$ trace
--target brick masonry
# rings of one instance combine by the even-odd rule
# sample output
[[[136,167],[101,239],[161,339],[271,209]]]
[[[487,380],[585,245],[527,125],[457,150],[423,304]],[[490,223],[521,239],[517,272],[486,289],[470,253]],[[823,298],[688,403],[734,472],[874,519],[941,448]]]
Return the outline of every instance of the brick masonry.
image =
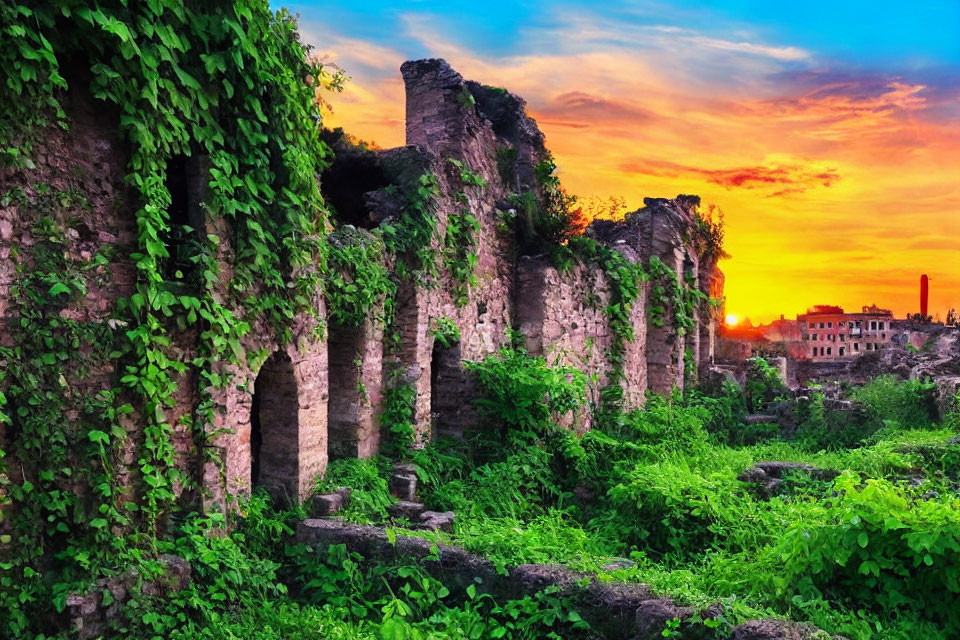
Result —
[[[510,208],[509,194],[536,189],[535,167],[550,156],[535,121],[526,114],[521,97],[465,80],[442,59],[406,62],[401,69],[406,88],[407,146],[374,153],[371,165],[391,185],[410,185],[426,170],[437,176],[438,193],[429,204],[438,224],[433,246],[440,251],[451,213],[468,212],[477,219],[475,280],[463,300],[454,295],[456,283],[445,267],[430,283],[400,283],[391,330],[398,334],[397,348],[388,348],[375,312],[360,328],[327,326],[323,293],[317,290],[312,311],[289,320],[289,338],[280,339],[272,327],[257,320],[241,345],[247,356],[241,365],[218,364],[216,372],[229,381],[221,388],[204,389],[194,373],[183,375],[168,414],[173,427],[178,463],[201,490],[180,498],[208,510],[230,508],[230,496],[247,495],[257,482],[284,499],[305,499],[332,457],[372,457],[380,447],[379,419],[384,388],[393,370],[416,388],[415,419],[419,443],[438,433],[456,437],[481,426],[470,404],[474,387],[461,362],[480,360],[507,345],[511,328],[525,333],[529,352],[587,372],[594,397],[612,373],[607,353],[614,339],[604,309],[611,300],[611,285],[600,268],[580,263],[561,273],[543,257],[518,257],[513,235],[500,223]],[[67,256],[89,261],[99,249],[110,256],[108,264],[84,272],[88,294],[62,310],[62,316],[92,322],[110,322],[117,303],[133,294],[137,275],[131,254],[137,251],[135,212],[138,205],[124,182],[129,153],[116,137],[119,116],[77,90],[64,101],[72,122],[71,131],[52,131],[37,148],[36,169],[0,172],[0,194],[18,186],[32,193],[38,183],[83,193],[89,205],[63,214]],[[714,263],[705,264],[690,238],[698,197],[680,196],[674,200],[652,199],[622,222],[595,222],[587,233],[638,263],[657,255],[682,278],[687,274],[708,294],[722,296],[722,277]],[[700,313],[694,330],[681,335],[669,320],[660,327],[649,322],[649,284],[630,311],[635,337],[626,346],[622,382],[627,408],[641,407],[648,389],[662,393],[684,384],[684,351],[690,350],[697,366],[712,359],[715,319],[712,313]],[[11,290],[37,239],[32,230],[35,221],[12,204],[0,208],[0,344],[11,346],[20,317]],[[185,162],[190,224],[219,238],[219,298],[229,301],[234,235],[222,219],[203,214],[207,162],[201,155]],[[396,190],[389,187],[355,195],[368,207],[364,219],[374,225],[397,214]],[[71,392],[91,393],[116,386],[113,364],[108,363],[83,380],[71,381]],[[198,332],[171,330],[172,354],[184,361],[202,351]],[[206,397],[212,412],[205,452],[199,450],[190,425]],[[133,416],[126,425],[131,434],[123,474],[132,475],[141,425]],[[434,332],[441,320],[457,327],[460,339],[447,347],[438,343]],[[484,180],[483,187],[464,186],[454,159]],[[506,173],[498,163],[505,148],[516,151]],[[230,309],[243,318],[243,308]]]

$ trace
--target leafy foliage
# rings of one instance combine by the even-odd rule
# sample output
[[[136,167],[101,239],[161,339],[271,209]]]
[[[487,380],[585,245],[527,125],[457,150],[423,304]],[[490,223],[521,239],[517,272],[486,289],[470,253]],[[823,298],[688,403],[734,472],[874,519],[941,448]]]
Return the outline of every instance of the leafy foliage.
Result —
[[[392,318],[393,302],[396,287],[384,262],[383,245],[379,238],[352,227],[342,227],[329,236],[327,264],[328,270],[324,283],[328,318],[331,323],[346,327],[360,327],[367,319],[374,318],[386,325]],[[375,317],[373,311],[379,313],[381,317]]]
[[[10,488],[14,551],[0,566],[4,633],[21,636],[53,606],[62,607],[65,592],[128,554],[155,547],[173,507],[175,490],[191,480],[175,464],[169,411],[180,378],[189,371],[203,390],[231,383],[214,362],[240,362],[247,358],[240,343],[254,320],[274,329],[280,342],[289,340],[289,318],[309,312],[321,279],[324,210],[314,176],[328,159],[318,135],[320,117],[315,91],[327,74],[309,61],[289,12],[272,12],[264,1],[200,6],[165,0],[137,3],[110,1],[91,6],[71,0],[42,3],[12,2],[0,7],[4,36],[0,42],[0,81],[13,95],[2,106],[0,153],[4,162],[30,172],[33,146],[49,125],[70,126],[60,101],[68,84],[119,115],[119,134],[129,151],[126,180],[136,200],[135,292],[110,311],[109,322],[95,325],[62,318],[59,312],[109,268],[111,256],[103,253],[84,265],[58,247],[73,208],[79,205],[70,190],[57,193],[41,183],[1,197],[16,199],[20,218],[34,222],[39,241],[19,267],[15,296],[22,320],[13,339],[17,346],[1,354],[16,382],[8,390],[13,435],[8,447],[22,465]],[[224,235],[197,230],[196,244],[182,255],[171,255],[170,238],[186,229],[171,226],[171,195],[164,183],[168,165],[180,156],[204,155],[210,165],[204,208],[211,228],[224,228]],[[187,363],[172,352],[171,332],[189,329],[199,333],[200,351]],[[212,414],[208,396],[195,414],[183,419],[203,450]],[[232,279],[226,292],[219,291],[220,242],[229,237]],[[107,362],[118,362],[118,381],[79,383]],[[141,438],[128,442],[125,426],[131,419],[145,423]],[[185,264],[192,265],[190,279],[182,275]]]

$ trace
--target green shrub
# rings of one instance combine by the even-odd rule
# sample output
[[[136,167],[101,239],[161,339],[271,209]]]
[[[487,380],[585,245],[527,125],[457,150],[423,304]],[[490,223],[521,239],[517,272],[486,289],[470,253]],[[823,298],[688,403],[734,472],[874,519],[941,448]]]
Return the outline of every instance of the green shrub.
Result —
[[[732,445],[737,444],[752,444],[756,441],[746,436],[744,420],[748,412],[746,395],[741,387],[735,383],[726,380],[713,395],[709,395],[696,391],[689,393],[688,402],[694,406],[701,406],[706,409],[708,418],[704,424],[706,431],[718,442]]]
[[[478,396],[474,402],[482,417],[488,418],[505,430],[528,435],[540,434],[554,428],[553,420],[559,416],[573,412],[586,403],[585,375],[573,367],[549,366],[542,356],[531,357],[521,348],[503,348],[497,355],[489,356],[482,361],[465,363],[466,369],[474,375],[477,383]]]
[[[771,571],[767,578],[783,593],[798,592],[805,597],[823,596],[857,607],[867,606],[876,611],[894,611],[912,608],[939,622],[954,633],[960,632],[960,613],[954,605],[960,592],[960,515],[956,498],[944,502],[913,499],[887,481],[876,479],[862,483],[854,474],[844,474],[835,483],[836,498],[816,506],[815,519],[791,523],[780,541],[770,552]]]
[[[789,397],[789,390],[779,371],[770,366],[766,360],[760,357],[750,358],[750,366],[747,372],[745,391],[747,405],[750,412],[761,413],[765,411],[771,403]]]
[[[864,406],[879,428],[884,425],[892,425],[907,429],[921,429],[930,428],[936,415],[934,396],[936,389],[935,383],[916,380],[898,381],[893,375],[883,375],[856,389],[851,394],[851,398]]]
[[[381,521],[387,517],[386,507],[393,502],[387,481],[381,471],[379,459],[341,459],[330,462],[323,479],[317,483],[317,493],[331,493],[339,487],[349,487],[351,491],[350,505],[340,513],[349,520],[356,522]]]

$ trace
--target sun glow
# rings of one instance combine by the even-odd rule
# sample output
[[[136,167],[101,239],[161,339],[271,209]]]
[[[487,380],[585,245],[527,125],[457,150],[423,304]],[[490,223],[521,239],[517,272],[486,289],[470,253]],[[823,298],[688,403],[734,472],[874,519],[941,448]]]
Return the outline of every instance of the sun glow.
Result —
[[[727,314],[725,320],[726,325],[730,327],[736,326],[738,324],[739,320],[737,316],[733,314]]]

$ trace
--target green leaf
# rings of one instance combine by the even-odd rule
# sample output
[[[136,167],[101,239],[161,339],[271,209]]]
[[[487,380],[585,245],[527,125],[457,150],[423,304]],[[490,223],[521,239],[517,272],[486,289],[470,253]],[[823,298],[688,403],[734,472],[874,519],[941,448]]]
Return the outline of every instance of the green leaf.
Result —
[[[56,296],[61,294],[70,292],[70,288],[65,284],[61,282],[57,282],[52,286],[50,287],[49,294],[52,296]]]

